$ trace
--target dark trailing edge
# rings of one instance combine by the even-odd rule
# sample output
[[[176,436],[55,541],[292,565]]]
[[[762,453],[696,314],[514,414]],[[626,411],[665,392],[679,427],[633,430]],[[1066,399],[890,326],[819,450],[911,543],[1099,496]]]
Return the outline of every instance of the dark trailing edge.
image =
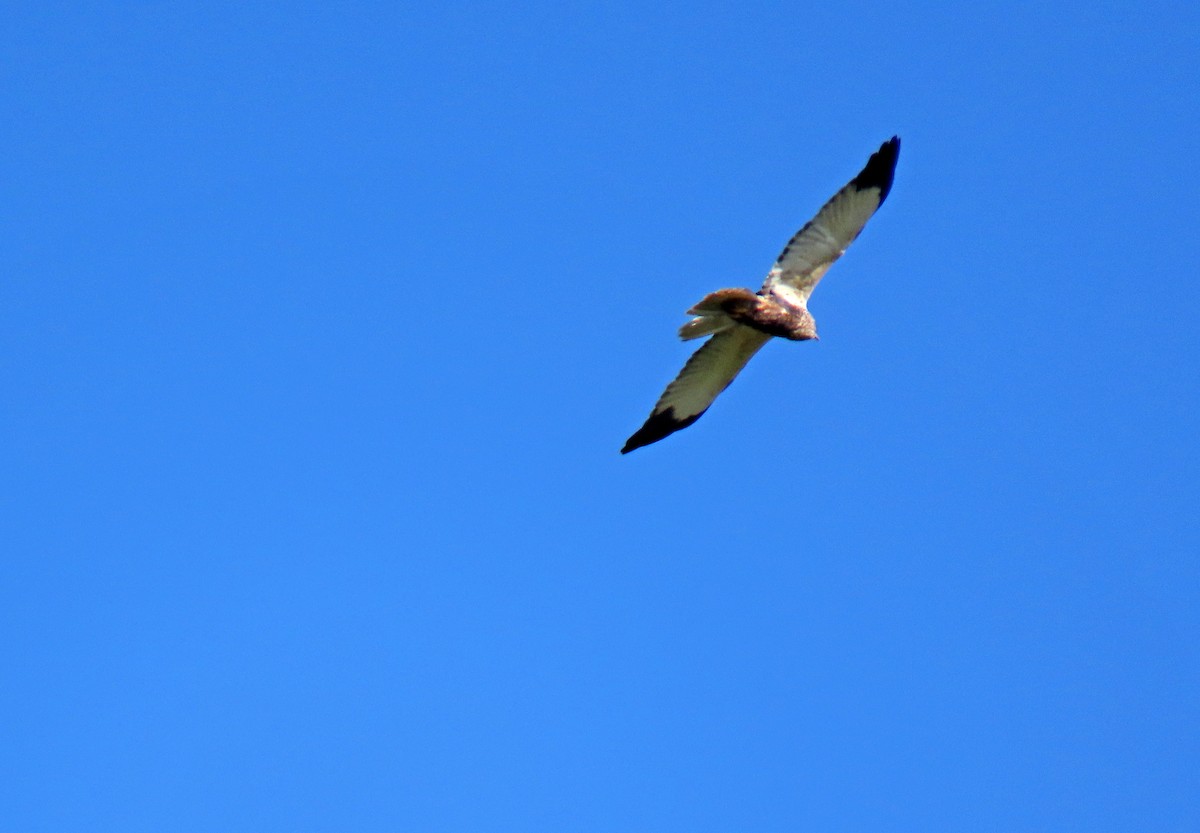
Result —
[[[670,407],[663,411],[652,414],[643,426],[628,439],[621,451],[622,455],[636,449],[656,442],[673,433],[691,425],[703,415],[704,411],[690,416],[681,420],[675,417],[674,407]]]
[[[879,150],[872,155],[863,169],[851,182],[859,191],[871,188],[880,188],[879,204],[882,205],[889,193],[892,185],[899,152],[900,140],[898,136],[894,136],[880,146]]]

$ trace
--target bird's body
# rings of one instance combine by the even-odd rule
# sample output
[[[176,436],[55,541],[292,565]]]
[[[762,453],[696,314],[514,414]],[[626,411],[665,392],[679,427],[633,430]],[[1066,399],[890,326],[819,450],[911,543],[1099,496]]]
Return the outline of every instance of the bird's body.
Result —
[[[816,338],[815,322],[804,305],[791,303],[784,298],[768,291],[753,292],[748,289],[723,289],[710,294],[687,312],[698,317],[682,328],[680,334],[685,341],[697,337],[687,329],[695,324],[696,329],[715,323],[721,326],[726,321],[747,326],[773,337],[779,337],[791,340],[806,340]]]
[[[856,237],[890,192],[899,150],[899,137],[893,137],[871,156],[863,170],[823,206],[816,216],[789,240],[758,292],[747,289],[723,289],[709,294],[687,312],[695,317],[680,328],[680,337],[685,340],[713,336],[694,353],[676,379],[667,388],[644,425],[630,437],[622,449],[622,454],[659,440],[695,422],[762,346],[774,336],[796,341],[817,339],[816,324],[806,305],[816,284]]]

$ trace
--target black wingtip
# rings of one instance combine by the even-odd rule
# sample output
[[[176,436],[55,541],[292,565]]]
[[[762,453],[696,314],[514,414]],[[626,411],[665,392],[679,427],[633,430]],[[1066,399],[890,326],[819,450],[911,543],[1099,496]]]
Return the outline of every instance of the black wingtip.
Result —
[[[676,418],[673,407],[663,411],[653,413],[647,420],[643,426],[628,439],[621,450],[621,454],[626,454],[633,450],[656,442],[675,432],[691,425],[703,415],[704,411],[681,419]]]
[[[879,201],[881,206],[889,193],[892,185],[900,147],[900,140],[898,136],[894,136],[882,144],[878,151],[872,154],[863,170],[852,181],[858,190],[864,190],[870,188],[877,188],[881,191]]]

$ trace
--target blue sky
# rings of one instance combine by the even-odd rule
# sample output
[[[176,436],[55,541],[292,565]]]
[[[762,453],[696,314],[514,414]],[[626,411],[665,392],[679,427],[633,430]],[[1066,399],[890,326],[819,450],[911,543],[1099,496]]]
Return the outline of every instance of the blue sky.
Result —
[[[1196,168],[1200,13],[1183,3],[475,4],[8,4],[0,40],[0,169],[4,186],[0,295],[2,499],[0,815],[11,830],[688,831],[1192,831],[1200,814],[1200,486]],[[696,426],[623,458],[618,451],[690,352],[674,335],[689,305],[719,286],[757,286],[785,240],[893,133],[904,143],[891,197],[812,297],[821,342],[770,344]]]

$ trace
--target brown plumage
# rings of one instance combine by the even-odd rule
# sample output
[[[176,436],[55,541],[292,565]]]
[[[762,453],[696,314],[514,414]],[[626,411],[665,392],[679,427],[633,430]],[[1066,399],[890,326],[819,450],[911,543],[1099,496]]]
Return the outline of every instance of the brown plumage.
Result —
[[[807,309],[801,306],[793,306],[777,299],[770,293],[765,294],[742,288],[721,289],[710,294],[688,311],[688,314],[700,317],[724,314],[734,322],[745,325],[771,336],[794,340],[817,339],[815,321]]]

